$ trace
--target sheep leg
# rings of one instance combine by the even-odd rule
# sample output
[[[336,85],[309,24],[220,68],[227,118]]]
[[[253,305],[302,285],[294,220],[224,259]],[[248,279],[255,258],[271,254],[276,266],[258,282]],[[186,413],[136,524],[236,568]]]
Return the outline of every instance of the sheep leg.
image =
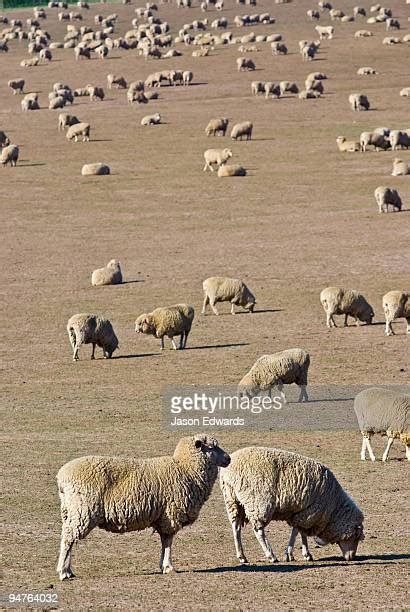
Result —
[[[308,395],[306,389],[306,385],[300,385],[300,396],[299,394],[298,402],[308,402]]]
[[[236,518],[232,523],[232,528],[236,553],[238,559],[241,564],[245,564],[249,562],[248,561],[245,555],[243,548],[241,537],[241,523],[239,518]]]
[[[302,546],[302,554],[303,558],[307,561],[313,561],[313,558],[309,550],[308,546],[308,542],[306,534],[302,533],[301,532]]]
[[[172,345],[174,350],[177,350],[177,346],[176,345],[173,337],[171,337],[171,339]]]
[[[75,361],[79,360],[79,345],[77,345],[77,340],[76,335],[74,329],[70,329],[69,337],[71,345],[73,349],[73,360]]]
[[[406,320],[407,325],[407,329],[406,330],[407,334],[410,334],[410,317],[407,317]]]
[[[209,298],[207,294],[205,294],[204,299],[203,305],[202,309],[201,314],[205,314],[206,310],[206,307],[209,303]]]
[[[214,301],[210,301],[210,305],[212,310],[214,313],[214,314],[218,316],[219,314],[219,313],[216,308],[215,306],[215,302]]]
[[[186,349],[187,340],[190,330],[186,330],[184,333],[183,343],[183,347],[182,348]]]
[[[387,445],[382,457],[382,461],[384,461],[384,462],[388,460],[388,457],[390,449],[394,441],[394,438],[389,436]]]
[[[203,171],[205,171],[209,168],[212,172],[213,171],[212,168],[208,162],[209,161],[206,161],[204,166]]]
[[[61,538],[60,553],[58,562],[57,567],[57,572],[61,581],[71,578],[75,577],[71,567],[71,559],[72,549],[75,541],[74,538],[68,536],[65,532],[63,527]]]
[[[375,459],[376,461],[375,456],[371,447],[370,440],[370,436],[366,436],[365,439],[366,443],[366,447],[369,453],[370,458],[374,463]]]
[[[366,442],[366,438],[367,437],[363,436],[362,441],[361,455],[360,456],[361,460],[364,461],[366,460],[366,450],[367,446]]]
[[[268,540],[267,540],[265,532],[263,528],[254,528],[254,532],[257,539],[267,559],[274,563],[278,561],[277,557],[276,557]]]
[[[235,315],[235,305],[232,301],[231,310],[231,314],[234,315]]]
[[[160,534],[162,548],[160,560],[160,567],[163,574],[169,573],[173,571],[171,549],[173,539],[173,535],[165,534]]]
[[[283,383],[279,382],[276,386],[281,397],[284,405],[285,404],[287,403],[287,402],[285,394],[283,391]]]
[[[163,335],[160,339],[160,350],[164,350],[164,338]]]
[[[406,444],[406,457],[409,462],[410,460],[410,445]]]
[[[295,561],[293,553],[296,538],[298,534],[298,529],[294,527],[292,530],[290,538],[287,546],[285,549],[285,555],[284,559],[286,562]]]
[[[94,360],[95,358],[95,350],[96,344],[94,343],[92,343],[92,349],[91,360]],[[104,353],[105,355],[105,350]]]
[[[386,323],[385,334],[388,336],[393,335],[395,334],[392,327],[392,321],[387,319],[386,318]],[[408,329],[410,323],[410,319],[408,323]],[[409,328],[407,332],[409,333]]]
[[[182,332],[180,336],[179,349],[179,350],[183,350],[184,346],[184,340],[185,332]]]
[[[344,323],[344,327],[347,327],[348,325],[348,314],[345,314]]]

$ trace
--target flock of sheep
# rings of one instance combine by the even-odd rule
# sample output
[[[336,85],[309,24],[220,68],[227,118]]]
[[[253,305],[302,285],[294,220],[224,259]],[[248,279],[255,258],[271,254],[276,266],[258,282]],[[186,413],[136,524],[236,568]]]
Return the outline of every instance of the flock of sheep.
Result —
[[[90,456],[72,460],[61,468],[57,477],[61,502],[62,530],[58,572],[61,580],[72,577],[71,556],[73,545],[97,527],[116,533],[152,528],[160,534],[162,548],[159,568],[166,574],[172,570],[171,548],[174,534],[197,519],[204,503],[209,498],[220,468],[220,483],[239,561],[247,563],[241,540],[241,527],[248,521],[267,559],[278,561],[264,531],[272,520],[286,521],[292,529],[284,559],[292,561],[296,536],[301,534],[303,558],[311,560],[307,537],[314,536],[318,544],[338,543],[346,560],[352,560],[363,537],[363,514],[327,467],[312,459],[277,449],[247,447],[228,455],[215,440],[205,436],[182,437],[172,456],[142,459]],[[272,55],[287,55],[288,48],[280,34],[236,36],[225,29],[231,24],[224,15],[209,24],[207,18],[187,23],[173,39],[169,24],[161,20],[157,4],[150,2],[135,11],[130,30],[115,39],[117,15],[93,17],[96,30],[82,24],[82,12],[68,11],[66,3],[51,1],[48,6],[60,21],[69,21],[64,41],[53,41],[41,24],[51,15],[38,7],[24,28],[22,21],[1,16],[0,52],[12,51],[13,39],[27,41],[29,57],[19,65],[28,69],[53,61],[52,49],[72,49],[76,61],[90,60],[92,52],[103,61],[113,49],[136,50],[148,61],[183,55],[177,46],[195,46],[192,57],[205,57],[219,45],[240,44],[239,53],[257,53],[257,44],[269,43]],[[387,460],[392,442],[398,437],[406,447],[406,456],[410,461],[410,436],[408,422],[410,396],[373,387],[358,394],[353,405],[363,437],[361,459],[376,460],[369,439],[378,432],[389,437],[383,460]],[[251,398],[261,393],[278,391],[285,403],[284,385],[295,384],[300,388],[299,401],[309,401],[307,389],[310,354],[302,348],[293,348],[260,357],[238,383],[238,394]],[[135,332],[156,336],[164,349],[164,337],[170,338],[173,348],[185,349],[196,313],[191,305],[180,303],[141,314],[135,321]],[[92,360],[97,346],[102,349],[104,358],[110,358],[120,345],[112,323],[102,315],[85,313],[73,315],[66,324],[75,362],[82,344],[92,344]],[[193,71],[158,70],[143,80],[129,82],[121,75],[107,74],[107,89],[125,90],[124,103],[140,105],[157,100],[161,87],[189,86],[193,81]],[[319,294],[329,328],[336,327],[334,315],[344,315],[344,326],[350,317],[370,325],[376,313],[361,292],[329,286]],[[203,283],[203,316],[208,306],[218,316],[217,303],[230,302],[233,315],[237,306],[254,313],[257,298],[242,280],[223,277],[208,277]],[[251,95],[274,99],[296,94],[301,99],[317,99],[324,95],[326,74],[316,71],[309,74],[302,90],[294,81],[252,81]],[[339,136],[336,141],[340,151],[394,150],[410,148],[410,129],[377,128],[372,132],[362,132],[358,142]],[[319,2],[318,8],[307,11],[308,20],[318,21],[328,15],[331,21],[349,22],[365,18],[368,24],[386,23],[386,30],[400,30],[400,24],[389,9],[376,5],[371,8],[369,18],[364,7],[355,7],[351,16],[325,2]],[[76,98],[86,96],[93,102],[105,100],[104,88],[90,84],[76,90],[61,82],[55,83],[48,97],[48,108],[52,111],[74,104]],[[410,335],[410,292],[403,290],[392,290],[382,297],[386,336],[394,335],[392,322],[404,317]],[[216,171],[219,177],[246,176],[244,166],[227,164],[234,154],[228,147],[204,151],[204,171]],[[68,141],[90,141],[91,125],[64,111],[58,118],[58,131],[65,130]],[[314,61],[323,40],[331,41],[336,33],[333,25],[317,25],[314,29],[320,40],[301,40],[298,47],[303,61]],[[112,259],[105,267],[92,272],[92,286],[117,285],[124,281],[120,263]],[[14,78],[7,83],[13,95],[23,95],[21,106],[23,113],[40,109],[38,92],[25,93],[26,79]],[[396,189],[379,186],[374,193],[380,212],[402,209],[402,200]],[[17,166],[20,149],[0,130],[1,165]],[[235,16],[231,25],[238,29],[276,22],[268,13]],[[210,120],[204,131],[207,136],[226,138],[229,120],[221,116]],[[234,124],[229,137],[235,141],[252,140],[253,122],[248,120]],[[82,175],[109,175],[111,167],[101,162],[84,163]],[[352,93],[348,99],[353,112],[371,108],[366,93]],[[201,12],[224,11],[224,0],[206,0],[200,3]],[[236,62],[238,72],[254,71],[257,65],[252,57],[240,56]],[[410,168],[406,161],[395,159],[392,176],[410,175]],[[154,126],[161,123],[160,112],[142,117],[141,126]],[[409,43],[409,35],[384,38],[383,44]],[[372,67],[361,67],[358,73],[366,77],[377,73]],[[191,8],[192,0],[176,0],[178,8]],[[373,35],[371,30],[357,30],[356,39]],[[236,0],[238,5],[256,5],[256,0]],[[88,11],[88,3],[79,1],[78,8]],[[402,90],[401,96],[410,96],[410,87]]]

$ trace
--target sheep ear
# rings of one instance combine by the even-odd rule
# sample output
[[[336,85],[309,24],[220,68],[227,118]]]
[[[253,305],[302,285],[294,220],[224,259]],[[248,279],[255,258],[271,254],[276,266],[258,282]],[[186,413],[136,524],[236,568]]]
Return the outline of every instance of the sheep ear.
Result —
[[[195,447],[199,449],[200,448],[202,447],[202,441],[200,439],[196,439],[198,440],[195,440]]]

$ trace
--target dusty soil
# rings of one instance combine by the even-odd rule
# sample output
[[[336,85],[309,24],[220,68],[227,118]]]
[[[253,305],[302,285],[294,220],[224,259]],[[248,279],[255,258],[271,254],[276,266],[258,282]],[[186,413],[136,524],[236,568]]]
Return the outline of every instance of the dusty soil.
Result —
[[[236,73],[237,46],[217,47],[207,58],[197,59],[183,46],[184,57],[146,62],[133,51],[113,51],[107,59],[75,62],[72,51],[56,50],[52,64],[24,70],[18,64],[27,54],[24,42],[11,41],[9,54],[0,54],[0,125],[22,149],[18,167],[1,169],[1,208],[4,312],[2,432],[3,478],[3,591],[57,590],[63,609],[182,609],[222,607],[229,610],[406,608],[408,577],[408,469],[403,447],[395,443],[389,464],[359,462],[360,432],[219,431],[220,444],[229,451],[251,444],[281,447],[317,458],[328,464],[365,512],[366,538],[354,563],[343,562],[336,547],[313,549],[315,560],[267,566],[250,530],[244,534],[251,565],[243,569],[236,564],[230,528],[217,484],[198,521],[177,536],[174,551],[175,574],[164,577],[158,573],[159,540],[148,532],[118,536],[95,531],[78,546],[73,559],[77,579],[59,585],[55,572],[61,525],[55,475],[60,466],[74,457],[92,453],[149,456],[171,453],[181,432],[170,433],[162,423],[162,394],[167,384],[235,384],[260,355],[300,345],[311,353],[310,383],[352,385],[409,383],[409,344],[403,320],[396,324],[396,337],[384,337],[381,297],[390,289],[409,288],[410,213],[378,215],[372,191],[383,183],[397,188],[410,209],[410,178],[389,176],[395,152],[340,154],[334,141],[339,134],[357,138],[364,129],[408,127],[409,100],[398,95],[401,88],[410,85],[408,46],[384,47],[385,25],[371,26],[376,36],[357,40],[352,35],[364,23],[336,24],[335,40],[323,43],[316,61],[304,64],[298,52],[297,40],[317,38],[305,12],[313,3],[301,0],[283,6],[260,0],[254,12],[271,11],[278,23],[251,28],[257,33],[282,32],[290,55],[272,58],[268,44],[258,44],[255,73]],[[147,77],[150,72],[174,67],[194,70],[194,86],[160,89],[160,99],[143,107],[128,107],[124,92],[110,91],[102,104],[78,98],[71,111],[92,126],[91,143],[69,143],[57,129],[58,111],[48,111],[47,94],[56,80],[78,88],[90,82],[106,87],[107,73],[123,74],[129,81]],[[142,312],[181,301],[194,304],[197,314],[186,352],[160,351],[156,339],[134,334],[134,319]],[[65,326],[72,313],[101,311],[112,320],[121,342],[113,360],[89,360],[90,347],[83,347],[79,363],[73,363]],[[376,310],[376,325],[327,330],[319,298],[320,289],[333,284],[361,289]],[[231,316],[227,305],[220,307],[222,317],[200,316],[203,278],[218,274],[244,278],[257,296],[257,313]],[[324,98],[306,102],[290,96],[274,101],[250,97],[251,80],[294,80],[302,85],[307,73],[319,70],[329,75]],[[204,150],[211,146],[232,147],[234,161],[248,168],[248,177],[222,180],[202,171]],[[204,128],[211,117],[254,121],[254,139],[249,143],[206,138]],[[90,272],[114,257],[121,261],[127,283],[117,287],[92,288]],[[19,96],[12,96],[5,84],[20,75],[26,79],[26,91],[40,91],[41,111],[22,114]],[[91,26],[95,14],[119,13],[118,34],[128,30],[135,6],[97,5],[84,15]],[[170,22],[174,34],[183,23],[200,17],[199,7],[187,11],[163,4],[159,15]],[[346,98],[353,90],[368,93],[372,111],[352,114]],[[114,173],[108,177],[80,177],[82,163],[107,162]],[[276,552],[282,553],[290,530],[280,522],[268,528]],[[165,123],[152,129],[140,127],[141,116],[159,110]],[[400,0],[391,0],[390,5],[408,34],[408,9]],[[64,29],[51,9],[45,27],[58,41]],[[373,65],[380,73],[374,77],[357,77],[361,65]],[[247,11],[226,0],[227,19]],[[351,11],[354,1],[344,0],[340,7]],[[375,442],[379,458],[385,441]],[[398,152],[410,163],[410,152]]]

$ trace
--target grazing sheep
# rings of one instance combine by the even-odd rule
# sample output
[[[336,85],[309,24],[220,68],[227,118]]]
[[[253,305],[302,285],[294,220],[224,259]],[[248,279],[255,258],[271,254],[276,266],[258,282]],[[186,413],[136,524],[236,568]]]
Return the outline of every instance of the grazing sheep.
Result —
[[[4,167],[9,163],[11,167],[16,167],[19,155],[19,146],[11,144],[6,146],[1,150],[0,157],[0,163]]]
[[[251,84],[251,89],[252,95],[254,95],[256,96],[261,93],[264,93],[264,89],[265,83],[263,82],[257,81],[253,81]]]
[[[339,151],[344,152],[353,152],[360,151],[360,143],[355,141],[350,141],[346,140],[346,138],[342,136],[338,136],[336,139],[337,146]]]
[[[241,58],[237,58],[236,62],[238,71],[254,71],[256,67],[255,68],[255,64],[252,59],[243,57],[239,57]]]
[[[265,82],[264,85],[265,95],[265,99],[269,99],[269,96],[273,98],[279,98],[281,94],[280,85],[272,82]]]
[[[107,76],[107,80],[108,88],[111,89],[114,87],[119,89],[123,89],[127,88],[127,83],[123,76],[117,76],[113,74],[108,74]]]
[[[366,461],[366,449],[372,462],[376,460],[370,442],[371,437],[375,434],[379,434],[388,436],[388,442],[381,461],[387,461],[390,449],[395,438],[399,438],[406,447],[406,458],[410,461],[410,425],[409,421],[410,409],[410,395],[390,390],[375,387],[362,390],[354,399],[354,409],[363,438],[360,459]]]
[[[42,60],[49,62],[52,60],[52,54],[50,50],[46,48],[47,49],[44,49],[40,50],[39,55],[39,59]]]
[[[305,61],[309,61],[313,60],[315,56],[317,51],[317,47],[315,46],[310,45],[306,45],[301,49],[302,59]]]
[[[157,125],[161,123],[161,116],[158,112],[156,114],[143,117],[141,121],[141,125],[144,126]]]
[[[58,122],[58,130],[61,131],[70,126],[75,125],[80,123],[80,120],[75,116],[64,113],[60,113],[59,115]]]
[[[239,395],[251,398],[257,395],[263,391],[267,391],[272,399],[272,389],[277,389],[281,396],[283,402],[286,403],[286,397],[283,391],[283,386],[294,383],[298,385],[300,389],[300,393],[298,402],[308,401],[308,395],[306,390],[310,360],[309,353],[299,348],[293,348],[269,355],[264,355],[257,360],[247,374],[243,377],[238,386],[238,391]]]
[[[220,177],[246,176],[247,172],[243,166],[237,165],[232,165],[224,164],[218,168],[217,176]]]
[[[342,10],[336,9],[332,9],[329,11],[330,19],[333,20],[341,20],[345,15],[345,14]]]
[[[178,304],[170,307],[161,307],[156,309],[150,313],[143,313],[137,319],[135,325],[135,332],[140,333],[153,335],[161,340],[161,350],[164,350],[164,335],[170,338],[174,349],[178,350],[174,340],[174,336],[180,336],[179,350],[186,348],[187,338],[191,329],[194,316],[194,311],[193,307],[186,304]]]
[[[10,145],[10,140],[9,138],[4,131],[0,130],[0,148],[6,147],[6,146]]]
[[[37,94],[26,94],[24,98],[23,98],[21,102],[21,106],[22,110],[26,112],[30,110],[36,110],[40,109],[39,103],[38,102],[38,98]]]
[[[288,51],[288,50],[287,46],[283,43],[278,41],[273,41],[271,44],[271,49],[272,55],[287,55]]]
[[[65,98],[61,96],[56,96],[58,97],[55,97],[49,101],[49,110],[53,110],[60,109],[64,108],[66,102]]]
[[[83,143],[90,140],[90,124],[83,122],[81,122],[70,126],[66,133],[66,137],[70,142],[74,137],[74,141],[77,142],[79,137],[82,136]]]
[[[363,528],[363,514],[355,503],[341,486],[332,472],[324,465],[313,459],[282,450],[258,447],[249,447],[238,450],[231,455],[231,462],[228,468],[221,471],[220,483],[229,520],[232,526],[236,555],[240,563],[247,563],[241,540],[241,527],[249,521],[267,559],[273,562],[278,561],[265,534],[265,527],[273,520],[285,521],[303,535],[304,539],[306,560],[312,558],[307,547],[306,536],[318,536],[323,544],[338,543],[346,561],[354,560],[359,542],[364,539]],[[292,560],[293,537],[286,548],[285,557],[287,561]]]
[[[203,171],[210,169],[212,173],[214,170],[214,164],[218,167],[226,163],[231,156],[232,158],[232,151],[226,148],[224,149],[209,149],[204,152],[205,165],[204,166]]]
[[[87,314],[74,314],[68,321],[67,326],[67,330],[73,351],[73,361],[79,360],[79,350],[82,344],[92,344],[92,350],[91,359],[94,359],[95,349],[96,345],[102,348],[104,358],[111,358],[113,353],[118,347],[118,340],[110,321],[99,315]]]
[[[402,201],[397,190],[384,186],[380,186],[375,189],[374,195],[379,208],[379,213],[387,212],[390,204],[393,208],[394,212],[401,211],[402,205]]]
[[[190,82],[191,84],[193,80],[193,72],[191,71],[183,71],[182,75],[183,79],[183,85],[185,86],[189,86]]]
[[[81,172],[82,176],[95,175],[99,176],[100,175],[109,175],[111,172],[109,166],[100,162],[96,163],[87,164],[83,165]]]
[[[92,102],[97,100],[102,101],[104,100],[105,96],[105,95],[104,91],[102,87],[88,85],[87,88],[89,92],[90,100]]]
[[[206,136],[216,136],[218,133],[225,137],[229,121],[229,119],[225,118],[219,118],[215,119],[211,119],[205,129]]]
[[[366,17],[366,9],[362,7],[356,6],[353,9],[353,13],[354,17],[356,17],[361,16]]]
[[[353,93],[349,95],[348,99],[352,110],[355,111],[368,111],[370,107],[370,104],[366,95],[357,93]]]
[[[386,327],[385,332],[387,336],[394,335],[394,332],[392,326],[392,321],[399,318],[405,318],[407,323],[407,334],[410,334],[410,292],[396,291],[393,290],[384,295],[382,300],[386,323]]]
[[[232,140],[236,140],[240,139],[242,141],[245,136],[247,141],[252,139],[253,124],[248,121],[241,123],[235,124],[232,129],[230,136]]]
[[[377,75],[378,73],[374,68],[370,67],[360,67],[357,72],[358,75],[361,76]]]
[[[305,89],[318,92],[319,94],[323,94],[324,92],[324,86],[322,80],[310,79],[306,79],[305,85]]]
[[[334,27],[332,26],[320,26],[318,25],[314,27],[319,36],[320,41],[321,40],[327,39],[329,40],[333,39],[334,31]]]
[[[332,11],[332,6],[329,2],[325,2],[319,1],[318,4],[319,8],[322,12],[326,10],[330,11],[331,9]]]
[[[91,284],[94,286],[113,285],[121,284],[123,280],[122,273],[119,261],[114,259],[109,261],[106,267],[99,269],[94,270],[92,274]]]
[[[280,90],[280,94],[283,95],[286,93],[290,93],[297,94],[299,93],[299,89],[296,83],[293,82],[283,81],[279,83]]]
[[[13,95],[15,95],[18,93],[23,94],[24,92],[25,80],[23,79],[20,79],[16,80],[12,80],[8,81],[8,87],[13,91]]]
[[[91,57],[91,49],[87,47],[75,46],[74,49],[75,60],[77,61],[81,58],[85,58],[89,60]]]
[[[397,158],[392,161],[394,162],[393,163],[392,176],[400,176],[409,175],[410,173],[410,166],[405,162]]]
[[[390,148],[390,144],[383,134],[380,134],[376,132],[362,132],[360,136],[360,147],[362,152],[365,152],[368,146],[375,146],[376,151],[385,150]]]
[[[389,138],[390,145],[393,151],[398,149],[398,147],[406,148],[406,149],[410,147],[410,129],[406,131],[394,130],[390,131]]]
[[[400,28],[400,23],[397,19],[389,18],[386,21],[386,31],[388,31],[392,29],[399,30]]]
[[[358,327],[361,321],[371,325],[374,315],[374,311],[363,295],[358,292],[358,291],[336,287],[328,287],[320,293],[320,301],[326,314],[326,323],[328,328],[337,327],[334,319],[334,315],[345,315],[344,322],[346,328],[348,324],[348,315],[354,318]]]
[[[75,459],[64,465],[57,474],[58,489],[61,502],[62,528],[60,553],[57,570],[61,581],[74,576],[71,566],[71,554],[74,543],[88,535],[93,528],[98,527],[110,532],[121,533],[152,528],[160,534],[162,548],[159,567],[165,575],[173,570],[171,552],[173,538],[182,528],[195,522],[203,505],[210,495],[218,474],[218,467],[228,467],[231,458],[218,445],[216,440],[203,435],[181,438],[172,456],[144,459],[137,459],[125,457],[112,457],[90,456]]]
[[[215,306],[215,303],[229,301],[231,304],[231,314],[235,314],[235,305],[240,306],[252,313],[256,303],[255,297],[242,280],[225,277],[210,277],[203,282],[204,300],[201,314],[205,314],[208,303],[215,315],[219,314]]]
[[[314,19],[318,20],[320,19],[320,15],[319,11],[311,9],[307,11],[307,15],[312,22]]]

